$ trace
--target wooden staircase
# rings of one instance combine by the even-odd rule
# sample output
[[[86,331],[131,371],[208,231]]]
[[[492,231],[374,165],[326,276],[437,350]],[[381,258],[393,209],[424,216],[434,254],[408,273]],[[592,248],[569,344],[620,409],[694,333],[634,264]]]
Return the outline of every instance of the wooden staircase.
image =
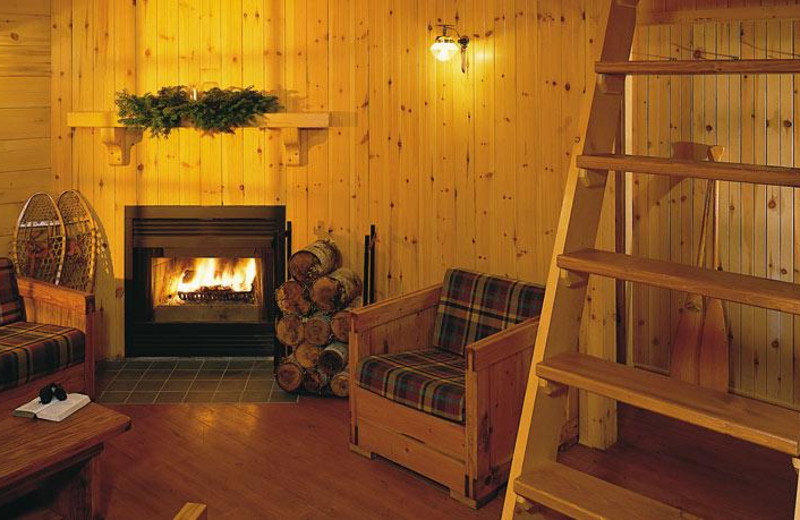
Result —
[[[583,312],[588,276],[598,275],[791,313],[800,314],[800,285],[604,251],[594,249],[608,172],[624,171],[684,178],[696,178],[793,187],[800,187],[800,169],[719,162],[708,162],[612,154],[622,107],[625,75],[664,75],[800,73],[800,60],[629,61],[636,17],[636,0],[611,0],[600,59],[595,68],[598,78],[581,122],[585,137],[569,174],[547,286],[547,290],[503,511],[503,519],[541,517],[549,510],[575,518],[596,519],[695,518],[690,514],[557,463],[561,428],[567,420],[567,388],[577,388],[788,454],[800,467],[800,412],[696,385],[578,353],[578,327],[575,320]]]

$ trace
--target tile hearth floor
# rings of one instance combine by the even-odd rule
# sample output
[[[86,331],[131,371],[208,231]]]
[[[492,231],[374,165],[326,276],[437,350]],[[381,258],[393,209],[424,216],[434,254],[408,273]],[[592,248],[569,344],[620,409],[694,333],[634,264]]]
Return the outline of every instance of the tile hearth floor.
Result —
[[[298,403],[298,396],[284,392],[275,382],[272,358],[133,358],[104,361],[98,365],[97,380],[98,402],[112,404],[207,403]]]

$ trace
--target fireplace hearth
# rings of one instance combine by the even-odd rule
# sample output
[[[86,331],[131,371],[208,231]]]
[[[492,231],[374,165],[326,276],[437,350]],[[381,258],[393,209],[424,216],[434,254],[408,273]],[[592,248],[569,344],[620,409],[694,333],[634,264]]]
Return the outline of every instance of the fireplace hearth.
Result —
[[[220,207],[192,206],[128,206],[126,210],[126,270],[125,274],[126,356],[249,356],[272,355],[274,347],[274,323],[277,312],[272,297],[274,290],[285,279],[285,208],[281,206],[242,206]]]

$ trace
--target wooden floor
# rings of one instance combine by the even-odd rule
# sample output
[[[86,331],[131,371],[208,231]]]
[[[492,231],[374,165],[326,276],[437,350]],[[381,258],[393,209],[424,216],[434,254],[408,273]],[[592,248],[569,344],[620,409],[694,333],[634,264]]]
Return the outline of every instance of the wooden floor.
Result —
[[[209,519],[285,518],[366,519],[380,518],[415,519],[500,518],[501,497],[475,513],[454,501],[440,488],[384,460],[370,461],[348,451],[348,413],[346,401],[303,397],[299,404],[239,404],[111,405],[133,418],[133,430],[109,443],[101,459],[104,472],[103,499],[109,519],[170,518],[187,500],[209,504]],[[605,453],[577,446],[562,454],[564,463],[709,518],[790,518],[794,493],[794,477],[789,458],[715,435],[644,412],[626,408],[621,411],[621,441]]]

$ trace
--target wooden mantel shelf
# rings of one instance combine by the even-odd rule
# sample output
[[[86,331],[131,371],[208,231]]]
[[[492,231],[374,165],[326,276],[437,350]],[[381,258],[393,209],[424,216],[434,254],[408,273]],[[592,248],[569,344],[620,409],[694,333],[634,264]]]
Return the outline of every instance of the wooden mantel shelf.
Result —
[[[121,166],[130,164],[130,149],[142,139],[143,132],[140,128],[128,127],[119,122],[116,112],[72,112],[67,114],[67,126],[75,128],[100,128],[102,141],[109,151],[111,165]],[[299,166],[304,163],[305,145],[303,130],[329,128],[331,116],[329,112],[303,112],[301,113],[272,113],[257,117],[253,127],[277,129],[281,129],[284,154],[284,163],[290,166]]]

